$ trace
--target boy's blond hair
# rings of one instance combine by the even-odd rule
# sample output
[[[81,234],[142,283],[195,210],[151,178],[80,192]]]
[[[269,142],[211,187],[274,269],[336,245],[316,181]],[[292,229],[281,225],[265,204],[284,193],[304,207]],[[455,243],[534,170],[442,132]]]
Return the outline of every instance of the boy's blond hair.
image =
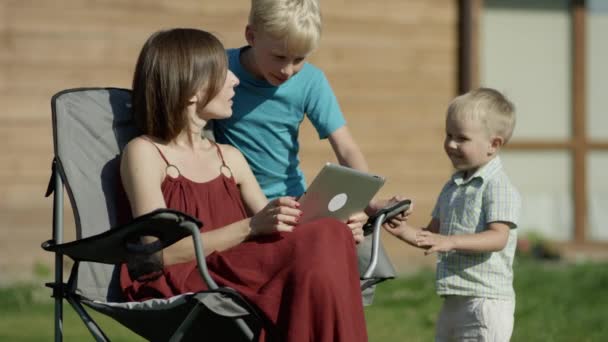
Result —
[[[315,49],[321,36],[321,19],[320,8],[318,0],[252,0],[251,9],[249,17],[249,25],[255,30],[267,34],[273,38],[283,40],[287,50],[291,53],[298,55],[306,55]]]
[[[512,135],[516,120],[515,115],[515,108],[512,102],[497,90],[490,88],[478,88],[453,99],[448,107],[447,116],[452,118],[459,119],[479,120],[484,126],[488,134],[502,137],[504,145],[509,141]]]

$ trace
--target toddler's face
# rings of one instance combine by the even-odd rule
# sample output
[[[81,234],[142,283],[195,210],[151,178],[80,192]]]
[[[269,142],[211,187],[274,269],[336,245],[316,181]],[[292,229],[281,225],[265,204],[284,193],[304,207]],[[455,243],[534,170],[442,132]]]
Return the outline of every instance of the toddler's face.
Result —
[[[444,149],[451,161],[455,169],[466,172],[468,176],[473,173],[480,167],[489,162],[497,150],[492,145],[492,139],[485,128],[478,120],[457,118],[450,114],[446,121],[446,135],[444,143]]]
[[[251,70],[256,76],[261,77],[274,86],[279,86],[287,81],[301,70],[303,66],[308,53],[304,54],[294,54],[289,52],[286,47],[283,39],[276,39],[264,34],[258,33],[254,33],[254,39],[251,43],[255,70]]]

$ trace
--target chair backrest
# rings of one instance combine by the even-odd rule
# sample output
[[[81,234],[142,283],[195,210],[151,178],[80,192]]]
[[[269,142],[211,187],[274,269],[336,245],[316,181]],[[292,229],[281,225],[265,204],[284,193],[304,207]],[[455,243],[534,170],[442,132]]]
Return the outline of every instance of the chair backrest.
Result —
[[[52,97],[54,151],[57,170],[61,175],[74,212],[77,239],[101,233],[117,225],[117,207],[120,153],[125,145],[133,138],[139,134],[132,119],[131,108],[131,94],[129,90],[116,88],[81,88],[65,90]],[[75,283],[77,292],[90,299],[114,301],[120,297],[112,283],[117,281],[117,273],[114,266],[81,261]]]

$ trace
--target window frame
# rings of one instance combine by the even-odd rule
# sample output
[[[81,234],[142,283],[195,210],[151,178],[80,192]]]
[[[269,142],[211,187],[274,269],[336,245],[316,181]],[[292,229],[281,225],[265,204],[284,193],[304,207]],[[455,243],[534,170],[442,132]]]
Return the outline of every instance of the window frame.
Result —
[[[520,140],[512,142],[505,147],[510,151],[550,151],[554,150],[567,151],[572,157],[572,170],[573,220],[573,243],[590,244],[596,243],[588,240],[588,197],[587,162],[589,153],[593,151],[608,151],[608,141],[602,141],[592,140],[587,133],[586,82],[586,35],[587,5],[585,0],[570,0],[570,14],[572,18],[572,82],[571,86],[572,98],[571,118],[572,132],[570,139],[556,140]],[[479,23],[484,6],[484,0],[459,0],[458,45],[458,60],[459,66],[458,87],[459,95],[479,86],[479,79],[480,51],[479,47],[480,27]],[[606,245],[606,241],[598,244]]]

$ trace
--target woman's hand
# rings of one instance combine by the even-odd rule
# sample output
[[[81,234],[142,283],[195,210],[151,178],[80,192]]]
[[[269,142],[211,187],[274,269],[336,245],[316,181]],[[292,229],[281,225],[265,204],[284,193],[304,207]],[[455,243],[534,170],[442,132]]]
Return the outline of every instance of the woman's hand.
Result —
[[[363,227],[365,223],[366,223],[368,219],[368,215],[364,212],[359,212],[354,214],[349,217],[346,223],[350,229],[353,235],[354,240],[358,244],[364,240],[364,236]]]
[[[261,210],[251,218],[250,224],[252,236],[284,231],[285,232],[289,232],[293,231],[294,226],[297,225],[302,213],[299,209],[300,204],[292,197],[280,197],[271,201]]]

